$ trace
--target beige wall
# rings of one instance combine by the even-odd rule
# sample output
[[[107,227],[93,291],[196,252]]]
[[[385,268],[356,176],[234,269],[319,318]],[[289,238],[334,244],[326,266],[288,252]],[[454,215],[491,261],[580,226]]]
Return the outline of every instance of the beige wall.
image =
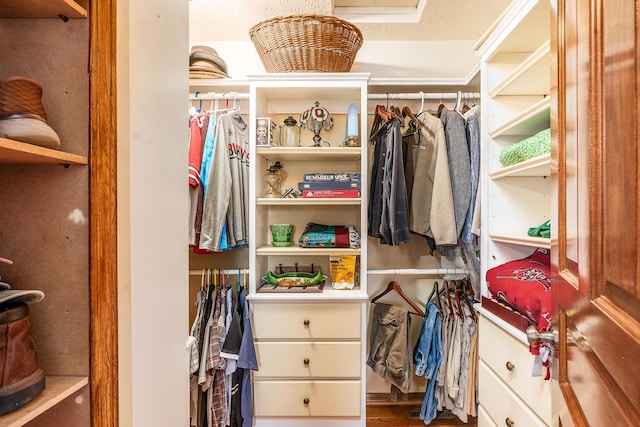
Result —
[[[185,345],[188,334],[188,297],[187,221],[188,215],[187,166],[188,72],[188,2],[161,0],[150,2],[130,2],[122,0],[118,2],[118,58],[118,192],[119,338],[120,426],[184,426],[188,424],[189,410],[189,394],[188,355]]]

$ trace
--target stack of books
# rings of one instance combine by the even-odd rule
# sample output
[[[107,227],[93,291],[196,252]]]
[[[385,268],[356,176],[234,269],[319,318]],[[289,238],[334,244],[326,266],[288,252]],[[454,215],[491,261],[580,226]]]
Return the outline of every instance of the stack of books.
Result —
[[[302,198],[359,198],[361,195],[361,174],[358,172],[343,172],[339,173],[314,173],[304,174],[304,181],[298,183],[298,188],[302,193]]]

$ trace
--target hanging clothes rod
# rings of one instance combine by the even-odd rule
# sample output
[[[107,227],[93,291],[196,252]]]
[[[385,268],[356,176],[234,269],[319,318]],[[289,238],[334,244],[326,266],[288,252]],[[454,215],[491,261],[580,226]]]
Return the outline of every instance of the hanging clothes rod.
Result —
[[[419,100],[423,99],[427,100],[453,99],[457,99],[459,95],[459,92],[443,93],[437,93],[429,92],[431,93],[420,92],[418,93],[368,93],[368,100]],[[481,97],[479,92],[460,92],[461,97],[464,99],[478,99]]]
[[[463,269],[451,268],[428,268],[426,269],[386,269],[368,270],[366,274],[373,275],[437,275],[460,274],[468,274],[468,271]]]
[[[240,275],[249,274],[249,269],[243,269],[245,268],[237,269],[238,268],[232,269],[210,268],[203,268],[205,269],[193,270],[189,270],[189,276],[199,276],[208,270],[212,271],[216,270],[220,272],[224,271],[224,275]]]
[[[200,100],[230,100],[234,99],[241,100],[249,99],[249,93],[227,92],[222,93],[216,92],[198,92],[189,94],[189,100],[193,101]]]

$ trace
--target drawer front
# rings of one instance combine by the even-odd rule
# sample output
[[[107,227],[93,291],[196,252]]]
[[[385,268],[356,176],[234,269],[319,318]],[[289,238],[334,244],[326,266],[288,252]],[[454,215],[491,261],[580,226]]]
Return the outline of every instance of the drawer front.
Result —
[[[255,347],[260,370],[254,372],[254,378],[277,377],[302,378],[361,378],[361,342],[257,342]]]
[[[352,417],[359,417],[361,412],[361,381],[264,381],[256,380],[254,384],[254,412],[256,417]]]
[[[480,317],[479,326],[479,354],[481,359],[515,392],[534,410],[539,417],[547,423],[551,424],[551,392],[550,381],[546,381],[541,377],[533,377],[531,373],[533,368],[534,358],[529,351],[528,347],[484,317]]]
[[[485,410],[482,405],[478,405],[477,427],[498,427]]]
[[[296,303],[253,303],[253,332],[256,340],[271,339],[360,339],[361,329],[361,303],[320,303],[316,304]]]
[[[493,372],[484,362],[480,361],[478,367],[479,400],[482,407],[484,407],[490,418],[494,420],[498,426],[531,427],[546,427],[547,425]]]

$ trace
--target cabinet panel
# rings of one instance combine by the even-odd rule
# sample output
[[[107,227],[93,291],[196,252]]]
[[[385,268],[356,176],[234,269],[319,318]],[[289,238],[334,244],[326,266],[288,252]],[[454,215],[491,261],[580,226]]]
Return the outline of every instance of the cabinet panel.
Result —
[[[254,381],[255,416],[306,417],[356,417],[361,415],[361,381],[311,381],[307,382],[285,381]]]
[[[521,399],[517,397],[513,391],[489,368],[487,364],[480,360],[478,367],[478,377],[480,400],[481,405],[486,408],[491,417],[500,425],[523,427],[547,427],[545,423],[533,413]]]
[[[477,427],[497,427],[497,425],[486,412],[482,405],[479,405],[478,408]]]
[[[256,342],[256,351],[260,369],[254,373],[254,378],[273,377],[332,378],[360,378],[361,368],[361,342],[330,343],[326,342]]]
[[[257,340],[274,339],[359,339],[361,335],[361,304],[333,304],[327,303],[309,304],[260,303],[254,304],[253,315],[253,327],[254,335]]]
[[[485,318],[480,316],[479,325],[480,329],[479,340],[479,354],[481,359],[501,380],[524,400],[545,422],[550,423],[551,417],[551,396],[550,381],[546,381],[541,377],[533,377],[531,373],[534,359],[525,345]]]

